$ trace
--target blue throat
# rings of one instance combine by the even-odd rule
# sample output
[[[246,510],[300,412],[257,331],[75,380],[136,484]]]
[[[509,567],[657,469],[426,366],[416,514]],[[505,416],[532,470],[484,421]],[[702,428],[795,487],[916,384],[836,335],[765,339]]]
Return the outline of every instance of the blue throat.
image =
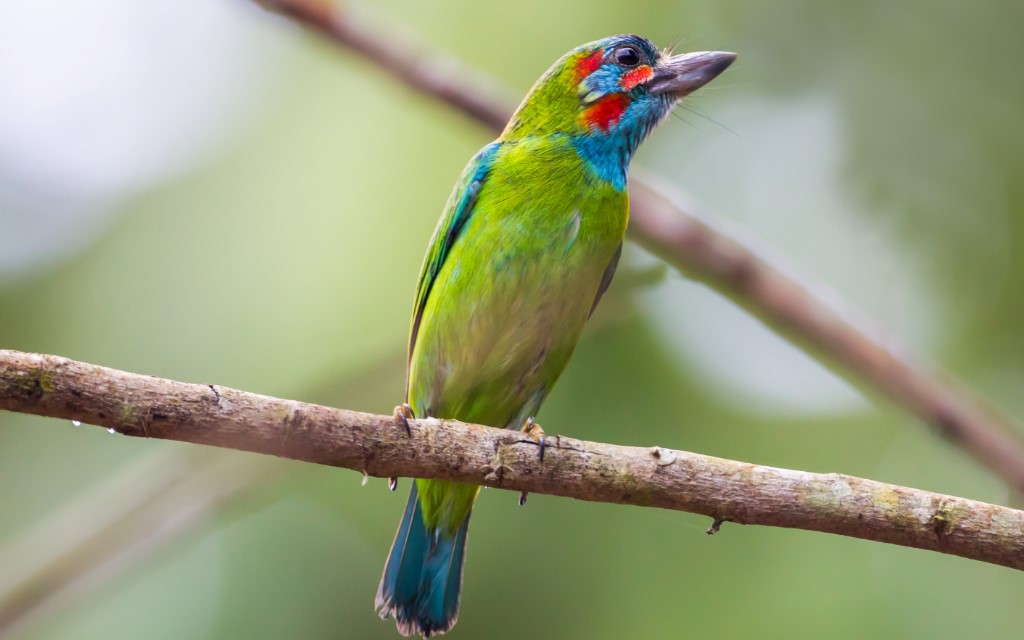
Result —
[[[599,178],[608,182],[618,191],[626,188],[626,178],[630,162],[639,145],[672,107],[671,99],[660,95],[656,99],[635,100],[616,124],[606,131],[591,130],[571,137],[574,147],[579,155]]]
[[[641,136],[613,130],[607,133],[589,133],[571,137],[573,144],[579,156],[599,178],[609,183],[618,191],[626,188],[626,177],[631,159],[641,140]]]

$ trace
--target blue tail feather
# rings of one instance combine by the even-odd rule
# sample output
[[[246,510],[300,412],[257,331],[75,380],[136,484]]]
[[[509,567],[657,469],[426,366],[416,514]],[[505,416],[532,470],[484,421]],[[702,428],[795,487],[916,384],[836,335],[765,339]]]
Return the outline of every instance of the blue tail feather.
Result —
[[[393,615],[401,634],[420,633],[424,638],[449,630],[456,622],[460,596],[464,556],[469,520],[468,516],[453,537],[438,529],[428,529],[424,523],[416,483],[412,483],[412,488],[403,518],[390,551],[374,604],[383,619]]]

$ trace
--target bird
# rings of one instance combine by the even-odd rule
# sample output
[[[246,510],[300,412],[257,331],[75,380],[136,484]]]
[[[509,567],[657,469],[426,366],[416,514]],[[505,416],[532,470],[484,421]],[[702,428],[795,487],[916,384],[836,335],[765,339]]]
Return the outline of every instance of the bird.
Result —
[[[542,461],[545,436],[533,418],[566,366],[588,320],[612,280],[620,256],[628,219],[627,171],[637,147],[680,100],[721,74],[738,56],[719,50],[672,55],[637,35],[616,35],[578,46],[557,60],[536,82],[497,139],[483,147],[468,163],[448,200],[430,242],[417,285],[408,346],[406,401],[395,410],[408,431],[408,419],[430,417],[522,430],[538,441]],[[418,634],[425,638],[451,630],[458,616],[470,513],[480,486],[449,481],[415,479],[376,594],[375,607],[382,620],[393,616],[401,635]]]

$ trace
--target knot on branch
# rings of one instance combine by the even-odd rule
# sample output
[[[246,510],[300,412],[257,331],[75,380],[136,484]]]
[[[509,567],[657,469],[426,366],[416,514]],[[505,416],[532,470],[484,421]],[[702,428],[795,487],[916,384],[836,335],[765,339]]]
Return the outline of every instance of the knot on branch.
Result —
[[[667,466],[673,464],[677,458],[677,454],[672,449],[664,449],[658,446],[656,446],[651,449],[651,455],[655,460],[657,466]]]
[[[515,476],[511,467],[503,463],[499,462],[496,466],[486,465],[481,470],[484,474],[484,480],[487,485],[497,488],[502,488],[507,473],[510,479]]]
[[[940,541],[945,542],[950,534],[956,528],[958,518],[956,517],[954,505],[942,500],[929,519],[929,525],[932,530]]]

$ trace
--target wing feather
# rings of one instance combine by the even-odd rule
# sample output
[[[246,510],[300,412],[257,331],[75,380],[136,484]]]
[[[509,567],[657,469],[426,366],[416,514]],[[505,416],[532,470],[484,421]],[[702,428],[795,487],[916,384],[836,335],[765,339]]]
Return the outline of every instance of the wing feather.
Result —
[[[603,274],[598,291],[591,307],[588,317],[593,314],[602,297],[610,285],[616,270],[622,251],[621,243],[611,259]]]
[[[411,362],[419,328],[426,305],[436,279],[452,249],[473,213],[476,202],[501,143],[494,142],[486,146],[478,152],[463,171],[447,203],[431,240],[421,271],[418,283],[409,341],[408,358]]]

